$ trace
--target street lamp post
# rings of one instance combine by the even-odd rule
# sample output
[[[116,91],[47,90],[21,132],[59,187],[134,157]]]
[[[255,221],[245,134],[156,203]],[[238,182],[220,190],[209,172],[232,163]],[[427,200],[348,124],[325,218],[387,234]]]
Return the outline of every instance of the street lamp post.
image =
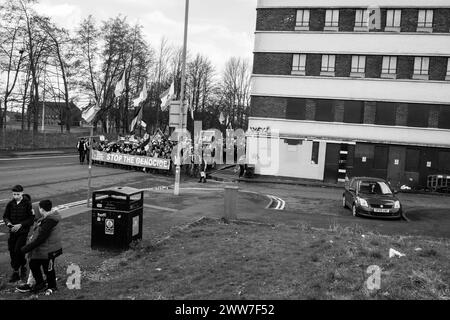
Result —
[[[181,137],[182,137],[181,133],[183,129],[183,121],[184,105],[185,93],[186,71],[186,66],[187,44],[188,29],[189,7],[189,0],[186,0],[185,7],[185,18],[184,35],[184,39],[182,59],[181,89],[180,96],[180,101],[179,124],[179,128],[178,143],[180,148]],[[174,195],[178,196],[180,191],[180,182],[181,160],[181,151],[179,147],[178,149],[179,154],[177,156],[176,171],[175,176]]]

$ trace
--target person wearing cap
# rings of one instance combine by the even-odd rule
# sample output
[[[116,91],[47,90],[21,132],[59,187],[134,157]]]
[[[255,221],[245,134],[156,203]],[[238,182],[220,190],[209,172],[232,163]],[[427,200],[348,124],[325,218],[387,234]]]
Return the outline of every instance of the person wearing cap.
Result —
[[[3,218],[4,224],[9,227],[8,249],[10,254],[11,264],[13,271],[9,282],[16,282],[20,280],[25,280],[27,276],[27,272],[25,254],[20,251],[21,247],[25,245],[30,228],[33,224],[34,220],[34,216],[31,202],[23,197],[23,187],[19,185],[12,188],[13,199],[7,204],[4,213]]]

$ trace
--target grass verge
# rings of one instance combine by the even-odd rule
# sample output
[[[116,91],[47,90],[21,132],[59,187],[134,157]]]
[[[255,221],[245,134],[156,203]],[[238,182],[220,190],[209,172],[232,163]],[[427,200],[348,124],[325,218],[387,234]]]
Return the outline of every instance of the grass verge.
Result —
[[[413,237],[396,237],[373,234],[357,228],[344,228],[337,225],[330,226],[328,230],[312,228],[306,225],[291,226],[281,225],[269,225],[240,222],[225,223],[214,219],[204,218],[195,223],[179,228],[172,229],[165,238],[153,241],[143,241],[124,253],[104,260],[102,264],[82,274],[81,290],[69,290],[63,286],[57,295],[41,298],[49,299],[243,299],[450,299],[450,241]],[[366,271],[372,264],[381,268],[381,284],[379,289],[369,290],[366,284],[371,274]],[[405,253],[404,257],[388,258],[389,248]]]

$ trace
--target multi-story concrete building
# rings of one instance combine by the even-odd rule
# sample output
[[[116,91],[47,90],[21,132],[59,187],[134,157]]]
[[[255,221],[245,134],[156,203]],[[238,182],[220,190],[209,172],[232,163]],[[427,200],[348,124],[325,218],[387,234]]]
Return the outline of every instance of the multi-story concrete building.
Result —
[[[279,164],[274,175],[343,182],[346,177],[362,175],[386,178],[394,185],[425,185],[428,174],[450,174],[450,0],[258,0],[252,83],[251,115],[248,128],[263,128],[280,131]],[[271,170],[257,166],[256,173],[265,174]],[[369,20],[378,10],[379,20]],[[369,9],[376,4],[379,9]]]

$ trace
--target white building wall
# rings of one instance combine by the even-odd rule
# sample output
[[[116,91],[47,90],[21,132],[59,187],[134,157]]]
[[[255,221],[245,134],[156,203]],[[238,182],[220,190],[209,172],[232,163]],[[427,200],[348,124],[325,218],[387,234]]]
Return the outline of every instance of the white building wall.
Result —
[[[374,79],[358,79],[350,78],[291,76],[261,75],[253,75],[251,83],[251,94],[254,96],[269,96],[282,97],[305,98],[352,100],[380,101],[414,103],[437,104],[450,104],[450,82],[434,81],[406,80]]]
[[[320,31],[316,32],[302,31],[259,31],[255,33],[255,42],[254,51],[261,53],[324,53],[328,54],[395,55],[424,56],[450,56],[450,34],[399,33],[377,32],[332,32]]]
[[[274,119],[251,117],[249,120],[249,127],[258,127],[269,128],[278,132],[281,138],[300,138],[319,139],[327,141],[339,141],[364,142],[424,146],[450,148],[450,130],[431,128],[421,128],[364,124],[356,124],[299,120]]]
[[[311,162],[313,144],[312,140],[304,141],[300,144],[295,146],[289,146],[283,138],[279,138],[269,139],[271,147],[266,148],[267,143],[259,141],[255,138],[251,137],[247,139],[247,147],[249,163],[255,165],[255,174],[302,178],[318,180],[323,180],[324,176],[326,149],[326,142],[318,140],[319,144],[318,165]]]

